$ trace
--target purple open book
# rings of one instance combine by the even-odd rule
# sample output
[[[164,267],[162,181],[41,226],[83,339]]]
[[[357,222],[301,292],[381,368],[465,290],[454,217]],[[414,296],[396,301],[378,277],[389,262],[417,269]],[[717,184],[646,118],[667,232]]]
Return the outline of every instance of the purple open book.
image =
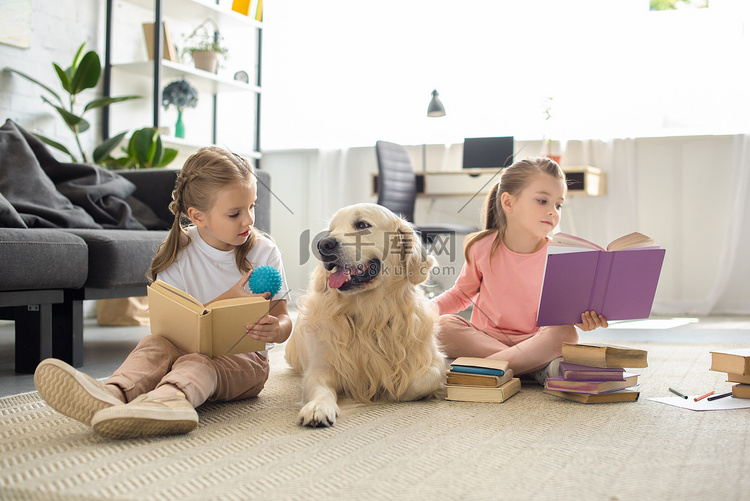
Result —
[[[537,322],[539,326],[568,324],[581,322],[581,314],[586,311],[594,311],[610,320],[619,320],[647,318],[650,314],[666,250],[656,247],[646,247],[617,250],[573,249],[571,245],[560,244],[565,252],[555,253],[554,245],[550,244],[539,307]]]

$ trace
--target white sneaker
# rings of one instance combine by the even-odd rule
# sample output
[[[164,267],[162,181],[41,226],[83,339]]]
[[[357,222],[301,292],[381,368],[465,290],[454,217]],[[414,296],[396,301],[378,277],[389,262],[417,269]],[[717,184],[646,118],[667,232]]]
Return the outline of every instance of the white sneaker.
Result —
[[[560,363],[563,359],[562,357],[558,357],[550,362],[548,365],[541,369],[529,373],[529,376],[536,380],[540,385],[544,386],[547,378],[552,377],[556,377],[561,375],[560,367]]]
[[[149,394],[143,394],[126,405],[105,409],[97,413],[92,420],[93,430],[98,434],[105,437],[118,439],[131,438],[153,435],[166,435],[190,433],[198,424],[198,414],[182,393],[174,396],[154,398],[149,398]]]
[[[77,370],[68,364],[58,359],[51,358],[42,361],[37,367],[34,374],[34,383],[40,395],[52,408],[61,413],[89,426],[93,417],[98,411],[115,406],[125,405],[106,388],[105,384]]]

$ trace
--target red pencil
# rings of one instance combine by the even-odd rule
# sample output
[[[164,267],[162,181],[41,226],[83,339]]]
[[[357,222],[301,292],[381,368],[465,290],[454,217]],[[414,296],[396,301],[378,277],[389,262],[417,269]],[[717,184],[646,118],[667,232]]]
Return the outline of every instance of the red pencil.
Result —
[[[695,400],[696,402],[709,396],[715,393],[713,392],[715,391],[711,391],[701,396],[697,397],[694,398],[694,402]]]

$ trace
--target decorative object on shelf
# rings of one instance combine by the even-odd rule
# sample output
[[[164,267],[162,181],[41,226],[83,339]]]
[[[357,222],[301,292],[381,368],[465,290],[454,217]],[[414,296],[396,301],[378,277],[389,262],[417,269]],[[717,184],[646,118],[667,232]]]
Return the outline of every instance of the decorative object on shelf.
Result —
[[[543,155],[559,164],[560,164],[561,160],[561,154],[553,155],[553,140],[547,136],[543,141],[543,148],[542,155]],[[552,117],[551,113],[553,102],[553,97],[547,97],[544,101],[543,106],[543,110],[545,121],[547,124]]]
[[[263,0],[233,0],[232,6],[232,10],[241,14],[249,17],[257,21],[262,22],[263,10]]]
[[[158,129],[151,127],[147,127],[135,131],[129,140],[127,148],[120,148],[126,156],[118,158],[109,156],[102,161],[103,165],[110,170],[127,169],[140,169],[164,167],[173,161],[179,152],[176,149],[163,147],[161,138]]]
[[[96,98],[85,105],[79,115],[74,108],[78,94],[87,89],[97,88],[101,74],[102,69],[99,56],[96,52],[91,51],[84,53],[85,41],[77,51],[70,66],[64,70],[57,63],[52,63],[62,87],[69,97],[64,101],[61,96],[46,85],[26,74],[11,68],[5,68],[5,70],[16,74],[43,88],[56,102],[50,101],[46,96],[42,94],[43,101],[53,107],[61,117],[74,136],[80,155],[80,160],[61,143],[37,134],[34,134],[46,144],[68,155],[74,163],[81,161],[86,164],[89,160],[81,145],[79,134],[84,132],[90,128],[89,122],[84,119],[84,114],[92,109],[105,107],[118,102],[142,98],[135,95],[128,96]],[[98,163],[110,153],[119,143],[128,131],[124,131],[102,143],[93,152],[93,162]]]
[[[163,59],[165,60],[177,62],[177,57],[170,30],[166,22],[163,22]],[[149,60],[154,60],[154,23],[143,23],[144,36],[145,38]]]
[[[234,80],[249,84],[249,76],[247,72],[243,71],[237,71],[234,75]]]
[[[185,79],[173,81],[164,88],[162,96],[162,103],[166,110],[171,105],[176,106],[178,113],[178,118],[175,127],[175,137],[180,138],[185,138],[185,130],[182,118],[182,113],[185,107],[195,108],[198,101],[198,95],[196,90]]]
[[[185,38],[185,47],[182,52],[189,52],[195,64],[196,68],[212,73],[216,73],[220,65],[222,58],[228,57],[228,50],[223,44],[223,38],[220,33],[217,23],[208,17],[189,35]],[[213,31],[206,25],[209,24],[213,26]]]

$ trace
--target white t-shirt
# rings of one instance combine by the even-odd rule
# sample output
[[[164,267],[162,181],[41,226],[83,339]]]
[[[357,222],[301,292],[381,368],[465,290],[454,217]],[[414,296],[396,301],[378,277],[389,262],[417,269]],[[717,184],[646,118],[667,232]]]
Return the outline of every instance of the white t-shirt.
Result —
[[[242,278],[242,274],[236,266],[234,250],[222,251],[211,246],[202,239],[195,226],[191,226],[186,229],[191,240],[189,244],[180,251],[175,262],[166,269],[158,273],[157,278],[186,292],[204,304],[213,300],[228,290]],[[269,265],[277,269],[282,276],[282,285],[280,290],[272,299],[291,301],[290,293],[286,279],[280,252],[274,243],[266,237],[258,235],[255,244],[248,254],[248,259],[254,267]],[[274,345],[268,344],[267,349]]]

